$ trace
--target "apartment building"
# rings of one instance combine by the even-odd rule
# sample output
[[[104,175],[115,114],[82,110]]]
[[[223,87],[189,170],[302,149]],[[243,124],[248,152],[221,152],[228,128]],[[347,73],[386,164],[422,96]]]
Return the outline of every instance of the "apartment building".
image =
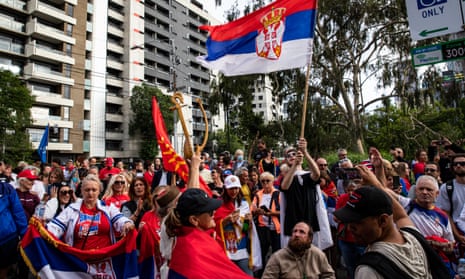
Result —
[[[48,1],[32,0],[28,1],[12,0],[0,0],[0,68],[9,70],[23,78],[31,92],[36,98],[36,102],[32,108],[33,125],[29,130],[31,140],[37,146],[46,125],[50,125],[50,141],[49,148],[50,152],[70,153],[82,151],[82,132],[73,130],[79,121],[74,120],[77,114],[81,114],[83,99],[75,97],[83,94],[78,88],[84,81],[83,65],[77,58],[78,48],[83,48],[85,40],[80,40],[83,33],[81,29],[86,26],[79,23],[75,16],[80,13],[76,0],[64,0]]]
[[[183,109],[194,145],[202,142],[205,126],[196,98],[204,99],[209,92],[210,72],[195,61],[195,57],[205,53],[206,33],[197,29],[199,25],[215,23],[198,1],[170,0],[155,1],[119,0],[100,1],[94,0],[83,1],[71,0],[0,0],[0,68],[10,70],[23,78],[36,99],[32,109],[33,124],[29,131],[33,147],[37,147],[46,126],[50,125],[48,159],[57,158],[65,159],[81,156],[112,157],[126,159],[138,157],[139,139],[129,137],[129,122],[131,117],[130,98],[133,87],[145,83],[158,87],[170,95],[174,90],[181,91],[185,96],[185,105]],[[182,138],[182,131],[179,125],[177,135]],[[207,111],[210,125],[211,117]]]

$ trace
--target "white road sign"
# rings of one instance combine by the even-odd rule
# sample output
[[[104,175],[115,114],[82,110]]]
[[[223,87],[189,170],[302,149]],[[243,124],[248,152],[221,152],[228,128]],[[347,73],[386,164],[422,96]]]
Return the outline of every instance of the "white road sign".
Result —
[[[416,41],[458,32],[463,31],[462,27],[463,23],[461,8],[461,0],[406,0],[407,9],[410,31],[412,39]]]

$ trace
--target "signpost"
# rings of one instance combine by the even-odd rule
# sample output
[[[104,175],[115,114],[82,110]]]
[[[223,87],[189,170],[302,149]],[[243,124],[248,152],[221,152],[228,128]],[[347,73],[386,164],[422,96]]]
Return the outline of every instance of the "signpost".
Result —
[[[414,67],[417,67],[425,65],[430,65],[443,62],[447,62],[455,60],[462,59],[465,57],[465,38],[456,40],[423,47],[415,48],[411,50],[412,60]]]
[[[463,0],[406,0],[407,11],[411,36],[413,40],[417,41],[458,32],[463,31],[462,26],[464,25],[461,7]]]

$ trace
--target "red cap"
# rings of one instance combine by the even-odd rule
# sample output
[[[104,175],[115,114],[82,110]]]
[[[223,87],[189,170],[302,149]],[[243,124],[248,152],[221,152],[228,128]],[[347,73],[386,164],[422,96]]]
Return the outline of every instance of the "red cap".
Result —
[[[30,180],[39,180],[39,177],[35,175],[35,173],[30,169],[26,169],[22,171],[18,174],[19,179],[20,178],[26,178]]]

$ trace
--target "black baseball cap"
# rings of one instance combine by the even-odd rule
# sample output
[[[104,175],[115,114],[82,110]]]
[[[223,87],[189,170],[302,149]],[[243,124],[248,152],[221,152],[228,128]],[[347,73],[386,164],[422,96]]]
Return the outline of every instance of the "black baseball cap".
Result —
[[[342,222],[347,223],[357,222],[367,217],[378,216],[382,214],[386,214],[391,215],[393,212],[391,198],[383,190],[373,187],[362,187],[357,189],[351,194],[347,203],[344,207],[332,213]]]
[[[180,197],[177,204],[176,209],[177,213],[182,217],[186,217],[192,215],[203,214],[201,213],[209,212],[215,210],[221,206],[222,202],[221,200],[215,199],[210,198],[205,191],[197,188],[192,188],[186,190]]]

